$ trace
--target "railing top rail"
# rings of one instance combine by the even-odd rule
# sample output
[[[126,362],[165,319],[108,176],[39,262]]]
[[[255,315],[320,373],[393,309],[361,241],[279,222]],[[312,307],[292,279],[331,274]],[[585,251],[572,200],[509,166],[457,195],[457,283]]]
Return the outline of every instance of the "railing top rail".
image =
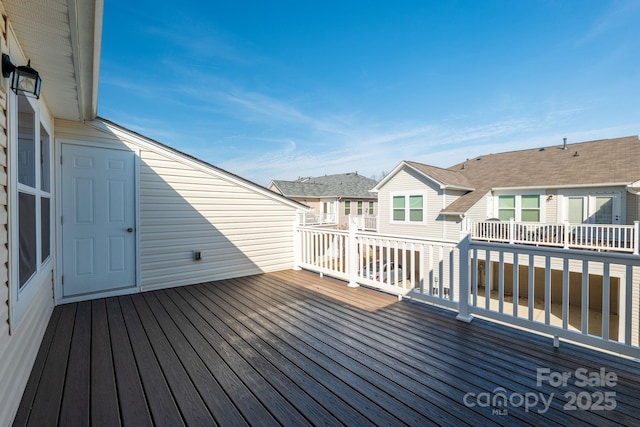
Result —
[[[409,243],[430,244],[438,244],[456,246],[460,243],[455,240],[446,239],[430,238],[408,238],[407,236],[388,234],[382,234],[377,232],[369,231],[358,231],[356,234],[357,237],[363,237],[376,239],[383,240],[388,240],[405,242]]]
[[[477,249],[538,256],[551,256],[552,258],[573,259],[583,260],[595,262],[602,262],[606,260],[620,264],[635,266],[640,266],[640,258],[636,255],[630,253],[610,252],[603,252],[587,251],[583,249],[577,249],[571,248],[567,249],[549,246],[535,246],[515,245],[507,243],[480,241],[471,239],[469,243],[471,249]],[[618,250],[613,247],[612,250]]]
[[[329,228],[325,228],[328,226],[331,226],[331,224],[322,225],[318,224],[319,225],[297,225],[295,229],[302,231],[310,231],[327,234],[348,235],[349,233],[348,231]]]
[[[563,226],[567,225],[573,227],[589,227],[612,228],[618,228],[633,229],[635,225],[631,224],[595,224],[573,223],[565,222],[567,223],[559,222],[552,223],[546,222],[525,222],[507,221],[485,220],[471,220],[471,224],[489,224],[499,226],[507,226],[512,223],[517,225],[526,226],[536,227],[551,226]]]

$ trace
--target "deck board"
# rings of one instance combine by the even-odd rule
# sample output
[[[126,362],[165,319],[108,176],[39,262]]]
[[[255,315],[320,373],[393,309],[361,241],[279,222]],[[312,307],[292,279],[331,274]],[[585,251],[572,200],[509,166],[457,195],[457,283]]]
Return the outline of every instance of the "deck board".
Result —
[[[118,405],[121,425],[143,426],[152,426],[151,414],[147,402],[128,333],[125,324],[119,301],[116,297],[105,300],[107,320],[109,330],[113,367],[117,389]]]
[[[116,426],[120,425],[120,421],[117,390],[115,377],[113,356],[111,350],[108,319],[107,317],[105,299],[92,301],[91,330],[91,390],[89,391],[91,398],[90,406],[91,424],[96,425],[103,425]]]
[[[130,297],[120,297],[119,300],[131,344],[137,367],[147,398],[148,405],[153,421],[157,425],[184,425],[183,419],[169,387],[166,379],[139,318]]]
[[[550,339],[476,318],[470,325],[456,320],[454,312],[397,298],[364,288],[349,289],[344,282],[306,272],[287,271],[56,307],[46,331],[14,425],[288,425],[551,425],[640,425],[640,371],[638,362],[566,343],[554,350]],[[515,406],[498,415],[499,407],[465,406],[465,394],[491,392],[501,388],[508,394],[532,392],[555,396],[545,414]],[[591,373],[603,368],[619,376],[615,388],[536,385],[536,370],[540,367],[560,372],[586,368]],[[615,392],[616,407],[613,411],[565,410],[566,392]]]
[[[48,355],[53,341],[57,325],[61,317],[62,307],[55,307],[48,324],[29,378],[16,415],[14,419],[14,426],[25,426],[30,415],[35,396],[40,384],[40,379],[43,374]]]
[[[78,399],[74,396],[90,396],[90,383],[91,357],[86,357],[91,354],[91,303],[86,301],[78,304],[74,321],[73,336],[69,352],[68,365],[74,368],[67,371],[60,411],[60,424],[67,426],[84,426],[89,424],[90,408],[90,401],[86,399]]]

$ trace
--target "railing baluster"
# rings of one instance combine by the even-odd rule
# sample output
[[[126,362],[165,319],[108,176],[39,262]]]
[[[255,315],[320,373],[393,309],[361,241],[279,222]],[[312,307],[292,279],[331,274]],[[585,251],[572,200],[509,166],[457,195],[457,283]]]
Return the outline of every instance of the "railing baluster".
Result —
[[[562,329],[568,329],[569,315],[569,280],[570,276],[569,263],[569,259],[564,257],[563,262],[562,301]]]
[[[535,292],[534,294],[535,282],[534,283],[535,276],[534,272],[535,268],[535,264],[534,262],[535,258],[533,254],[529,254],[528,275],[528,319],[533,321],[534,309],[534,300]]]
[[[485,252],[485,309],[488,310],[490,309],[491,290],[492,286],[491,279],[491,253],[488,248]]]
[[[610,306],[610,265],[608,262],[604,262],[603,268],[602,303],[602,338],[605,340],[609,340]]]
[[[545,320],[545,324],[548,325],[550,324],[551,307],[551,257],[546,255],[545,260],[545,281],[544,296],[545,300],[544,302],[544,306],[545,314],[544,312]]]
[[[512,313],[514,317],[518,317],[519,299],[519,256],[517,252],[513,254],[513,269],[512,292],[512,296],[513,302]]]
[[[581,316],[581,330],[582,334],[588,334],[588,324],[589,302],[589,279],[588,274],[589,270],[588,265],[589,264],[588,260],[582,260],[582,275]]]
[[[498,274],[498,311],[503,314],[504,308],[504,251],[499,251]]]

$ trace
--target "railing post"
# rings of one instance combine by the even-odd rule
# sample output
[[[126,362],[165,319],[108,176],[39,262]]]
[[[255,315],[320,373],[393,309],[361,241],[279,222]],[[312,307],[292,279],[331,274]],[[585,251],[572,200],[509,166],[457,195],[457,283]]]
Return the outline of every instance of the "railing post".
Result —
[[[357,280],[358,258],[358,254],[356,238],[357,226],[352,219],[350,214],[349,219],[348,247],[346,264],[348,268],[349,281],[348,286],[351,287],[359,287]]]
[[[515,219],[513,218],[511,218],[509,222],[509,243],[513,244],[514,243],[515,229]]]
[[[640,243],[640,221],[634,221],[634,229],[633,246],[634,244],[633,253],[635,255],[639,255],[640,253],[639,249]]]
[[[302,232],[299,228],[299,224],[294,224],[293,235],[294,243],[293,241],[294,246],[293,261],[293,270],[297,270],[297,271],[301,270],[300,264],[301,262],[302,256],[301,252],[302,248]],[[304,218],[304,212],[303,214]]]
[[[564,241],[564,246],[563,244],[564,249],[569,249],[569,242],[570,230],[570,226],[569,221],[564,221],[564,231],[563,235]]]
[[[468,234],[464,239],[461,240],[458,246],[459,250],[459,278],[460,282],[459,286],[460,290],[458,313],[456,319],[464,322],[469,323],[473,320],[473,316],[469,312],[470,279],[470,237]]]

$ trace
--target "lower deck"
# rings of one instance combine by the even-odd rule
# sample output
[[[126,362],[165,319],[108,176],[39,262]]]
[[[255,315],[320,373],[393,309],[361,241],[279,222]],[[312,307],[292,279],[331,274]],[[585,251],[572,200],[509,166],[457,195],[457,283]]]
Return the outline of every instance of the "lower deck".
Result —
[[[15,421],[15,425],[134,425],[449,425],[640,425],[640,363],[565,343],[555,350],[552,339],[478,319],[468,324],[456,320],[453,312],[387,295],[364,288],[348,288],[345,283],[301,271],[288,271],[58,306],[52,316]]]

